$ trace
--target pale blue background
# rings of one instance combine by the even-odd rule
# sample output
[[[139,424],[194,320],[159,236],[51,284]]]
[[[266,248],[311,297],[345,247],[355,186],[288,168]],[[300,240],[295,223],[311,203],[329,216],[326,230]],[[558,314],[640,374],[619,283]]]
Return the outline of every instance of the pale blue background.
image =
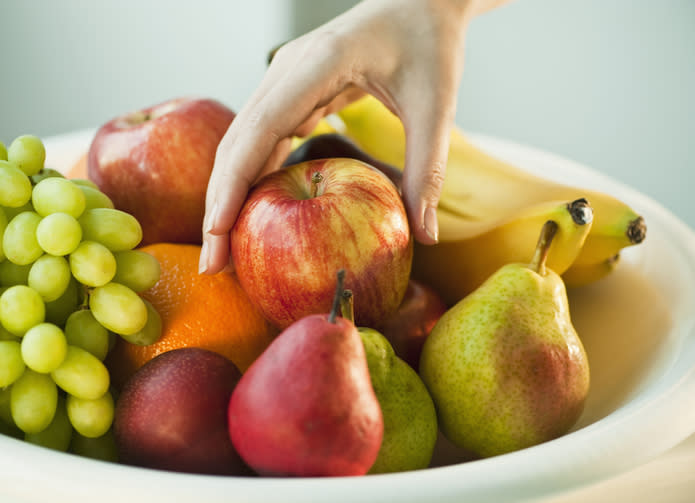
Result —
[[[538,147],[580,162],[623,181],[654,198],[695,228],[695,198],[690,194],[695,178],[695,0],[517,0],[472,22],[468,36],[465,71],[459,98],[458,123],[468,130],[493,135]],[[261,0],[253,2],[203,0],[180,2],[163,0],[87,1],[0,0],[0,139],[7,142],[26,131],[44,136],[98,126],[115,115],[186,93],[215,97],[238,109],[262,77],[267,49],[349,7],[355,2],[334,0]]]

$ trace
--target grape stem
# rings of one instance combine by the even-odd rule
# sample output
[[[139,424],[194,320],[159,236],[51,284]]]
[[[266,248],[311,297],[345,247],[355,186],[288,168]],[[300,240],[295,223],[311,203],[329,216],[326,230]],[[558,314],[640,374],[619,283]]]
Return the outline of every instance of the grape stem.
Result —
[[[85,310],[89,309],[89,299],[93,288],[89,287],[85,285],[82,285],[83,300],[81,304],[78,306],[78,310]]]

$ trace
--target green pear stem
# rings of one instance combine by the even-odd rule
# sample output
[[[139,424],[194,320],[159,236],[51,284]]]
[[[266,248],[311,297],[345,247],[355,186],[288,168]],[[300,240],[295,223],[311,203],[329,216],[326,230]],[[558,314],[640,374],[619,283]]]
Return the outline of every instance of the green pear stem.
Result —
[[[338,315],[341,308],[341,302],[343,297],[344,287],[345,269],[340,269],[337,273],[337,277],[336,288],[333,300],[332,308],[329,314],[328,321],[331,323],[336,323],[336,319]]]
[[[323,175],[319,172],[317,171],[312,174],[311,181],[311,198],[313,198],[317,197],[318,193],[318,186],[320,182],[324,179]]]
[[[344,289],[341,301],[341,316],[345,319],[354,323],[354,300],[352,291],[348,289]]]
[[[552,220],[547,220],[542,228],[531,263],[529,264],[529,268],[534,271],[543,276],[546,274],[545,266],[550,246],[558,228],[558,224]]]

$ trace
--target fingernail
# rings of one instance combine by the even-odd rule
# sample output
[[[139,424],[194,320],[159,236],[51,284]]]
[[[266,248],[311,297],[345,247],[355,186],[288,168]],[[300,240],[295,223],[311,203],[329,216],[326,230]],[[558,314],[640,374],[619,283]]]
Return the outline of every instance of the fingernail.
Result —
[[[218,206],[217,202],[214,202],[212,207],[205,221],[204,232],[209,234],[215,223],[216,217],[217,219]]]
[[[424,213],[424,229],[426,233],[434,242],[438,242],[438,224],[436,208],[434,207],[427,207]]]
[[[203,274],[207,271],[208,249],[208,245],[206,241],[203,241],[200,254],[199,261],[199,274]]]

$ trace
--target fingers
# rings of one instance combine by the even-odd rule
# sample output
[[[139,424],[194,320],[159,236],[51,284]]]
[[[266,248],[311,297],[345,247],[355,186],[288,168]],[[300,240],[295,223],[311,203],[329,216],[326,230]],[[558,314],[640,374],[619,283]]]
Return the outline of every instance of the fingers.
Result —
[[[229,251],[230,243],[228,234],[222,235],[208,235],[204,238],[200,256],[199,269],[199,273],[210,273],[219,272],[229,265]]]
[[[403,121],[406,133],[406,157],[402,183],[403,198],[414,238],[424,244],[435,244],[438,240],[438,226],[436,209],[438,204],[444,179],[448,154],[450,134],[455,108],[455,95],[451,95],[441,106],[430,108],[419,106],[413,107]]]
[[[315,111],[320,110],[343,90],[344,85],[335,77],[336,69],[326,53],[326,63],[307,69],[287,64],[280,51],[276,56],[277,64],[271,68],[259,89],[234,120],[218,147],[215,163],[208,186],[204,230],[205,253],[201,255],[200,272],[216,273],[226,266],[229,258],[229,243],[213,236],[228,236],[251,186],[260,176],[278,168],[289,151],[290,137],[302,123],[319,121]]]

